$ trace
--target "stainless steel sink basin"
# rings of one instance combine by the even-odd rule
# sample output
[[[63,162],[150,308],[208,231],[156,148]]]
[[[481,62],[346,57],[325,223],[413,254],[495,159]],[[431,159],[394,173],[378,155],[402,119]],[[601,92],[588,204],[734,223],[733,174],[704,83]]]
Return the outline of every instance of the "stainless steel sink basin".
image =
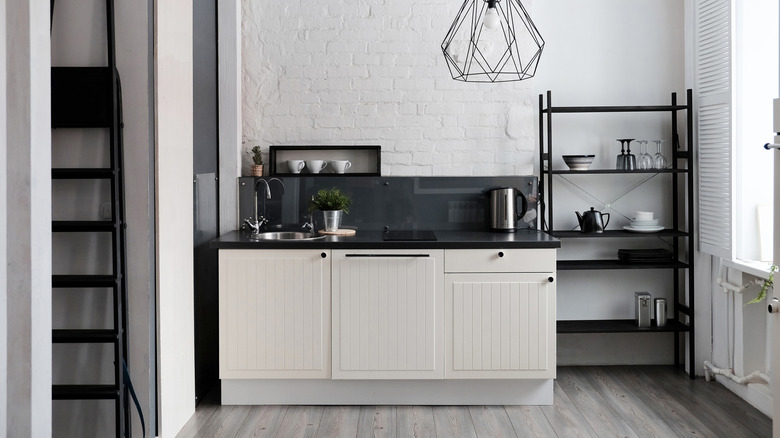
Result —
[[[313,233],[288,231],[289,232],[265,232],[249,237],[254,240],[310,240],[323,239],[327,236]]]

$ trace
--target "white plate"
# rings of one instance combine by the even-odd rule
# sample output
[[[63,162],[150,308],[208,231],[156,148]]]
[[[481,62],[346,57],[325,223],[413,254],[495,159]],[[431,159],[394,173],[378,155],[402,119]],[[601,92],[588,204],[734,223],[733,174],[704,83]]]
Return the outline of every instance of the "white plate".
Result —
[[[624,226],[623,229],[624,229],[631,232],[644,233],[654,233],[662,230],[665,228],[662,226],[654,226],[640,227]]]

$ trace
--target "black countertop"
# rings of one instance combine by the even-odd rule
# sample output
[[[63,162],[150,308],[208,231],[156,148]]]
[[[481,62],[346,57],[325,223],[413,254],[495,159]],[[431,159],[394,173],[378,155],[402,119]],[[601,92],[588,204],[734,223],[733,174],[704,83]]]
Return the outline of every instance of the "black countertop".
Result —
[[[538,230],[523,229],[513,233],[504,233],[485,231],[452,231],[434,230],[437,241],[383,241],[383,231],[377,230],[358,230],[355,236],[328,236],[323,239],[293,241],[289,240],[267,241],[251,240],[245,231],[233,231],[211,241],[209,247],[219,249],[488,249],[511,248],[560,248],[560,240]]]

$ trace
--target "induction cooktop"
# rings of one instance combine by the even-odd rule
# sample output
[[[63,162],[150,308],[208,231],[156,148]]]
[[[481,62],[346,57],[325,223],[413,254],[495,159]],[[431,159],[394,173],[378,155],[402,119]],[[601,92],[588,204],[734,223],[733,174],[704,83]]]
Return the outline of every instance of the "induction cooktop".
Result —
[[[388,241],[435,241],[438,239],[432,230],[386,230],[383,234],[383,240]]]

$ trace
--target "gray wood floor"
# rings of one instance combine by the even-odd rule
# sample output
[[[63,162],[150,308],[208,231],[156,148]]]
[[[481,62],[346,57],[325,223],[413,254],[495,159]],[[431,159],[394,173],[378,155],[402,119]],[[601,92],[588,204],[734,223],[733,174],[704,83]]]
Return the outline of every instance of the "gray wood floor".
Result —
[[[560,367],[554,389],[554,406],[220,406],[216,400],[204,400],[178,437],[278,437],[282,438],[305,437],[553,437],[722,437],[727,438],[750,437],[772,437],[771,420],[716,382],[706,382],[702,379],[691,380],[682,372],[672,367]]]

